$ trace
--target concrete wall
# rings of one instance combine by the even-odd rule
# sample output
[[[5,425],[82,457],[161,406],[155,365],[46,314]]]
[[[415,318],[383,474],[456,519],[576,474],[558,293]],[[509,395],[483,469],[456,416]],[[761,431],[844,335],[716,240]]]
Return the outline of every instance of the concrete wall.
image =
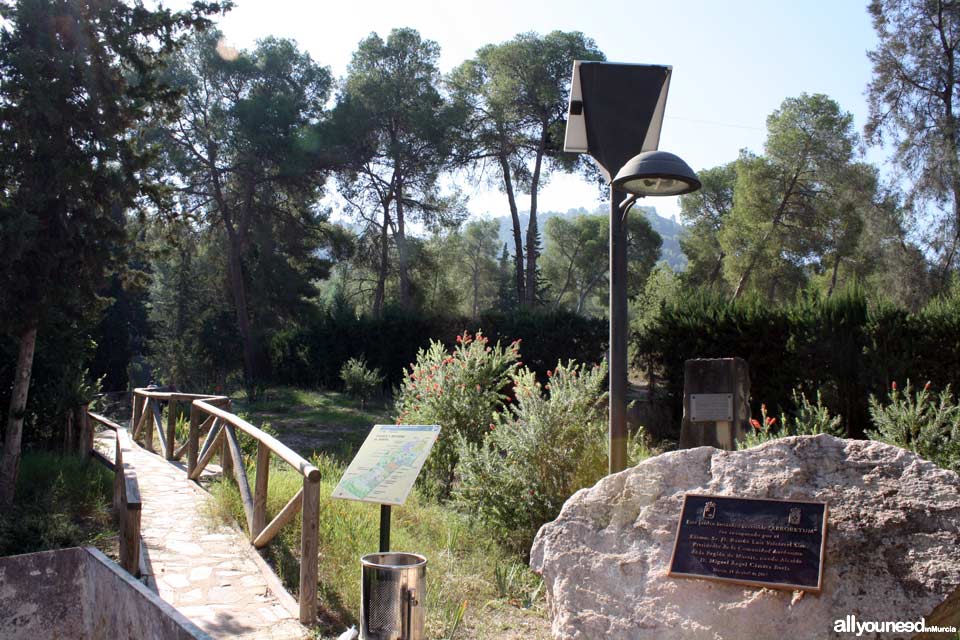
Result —
[[[163,601],[94,548],[72,548],[60,550],[0,558],[0,638],[7,640],[88,640],[103,638],[122,640],[210,640],[207,636],[172,607]]]

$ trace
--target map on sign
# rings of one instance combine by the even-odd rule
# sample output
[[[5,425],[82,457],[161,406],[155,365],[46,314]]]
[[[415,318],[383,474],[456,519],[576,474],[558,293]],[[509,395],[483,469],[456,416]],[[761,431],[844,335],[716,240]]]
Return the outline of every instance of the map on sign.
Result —
[[[440,432],[440,427],[436,425],[375,425],[333,492],[331,497],[398,506],[404,503],[416,479]]]

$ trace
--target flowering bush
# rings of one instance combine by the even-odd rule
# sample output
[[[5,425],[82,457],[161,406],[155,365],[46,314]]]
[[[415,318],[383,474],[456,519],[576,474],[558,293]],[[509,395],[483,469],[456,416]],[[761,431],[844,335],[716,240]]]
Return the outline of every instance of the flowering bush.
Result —
[[[606,473],[607,427],[605,382],[606,364],[591,367],[570,363],[547,372],[549,381],[542,387],[531,370],[521,368],[513,374],[515,401],[504,411],[494,415],[483,442],[472,441],[462,436],[457,437],[459,483],[454,491],[459,507],[493,527],[507,545],[525,554],[540,526],[556,517],[565,501],[579,488],[593,484]]]
[[[871,394],[869,401],[869,408],[872,421],[876,429],[867,432],[868,437],[910,450],[944,468],[960,472],[960,405],[955,400],[949,385],[938,395],[931,391],[929,381],[921,390],[914,393],[908,380],[902,393],[897,387],[896,382],[892,382],[886,406]]]
[[[811,403],[803,393],[794,388],[792,395],[794,410],[793,415],[781,414],[779,430],[777,418],[768,416],[766,405],[761,404],[761,420],[751,418],[750,423],[752,428],[747,434],[746,439],[738,444],[738,449],[745,449],[779,437],[826,434],[843,437],[844,433],[841,416],[831,416],[828,408],[823,405],[821,394],[818,390],[815,404]]]
[[[512,373],[519,363],[519,340],[504,348],[498,343],[494,346],[479,332],[475,336],[465,333],[457,337],[456,347],[449,353],[440,342],[431,342],[429,348],[418,351],[417,361],[404,371],[405,375],[396,402],[397,424],[440,424],[441,432],[421,475],[421,485],[428,493],[441,498],[449,497],[458,459],[457,441],[478,444],[508,397],[506,393]]]

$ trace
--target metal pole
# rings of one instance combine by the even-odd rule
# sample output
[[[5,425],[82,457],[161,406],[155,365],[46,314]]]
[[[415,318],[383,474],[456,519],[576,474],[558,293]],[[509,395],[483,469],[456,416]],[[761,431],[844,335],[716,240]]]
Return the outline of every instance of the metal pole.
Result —
[[[627,462],[627,428],[626,413],[628,316],[627,309],[627,255],[626,216],[621,213],[620,206],[625,194],[610,188],[610,301],[609,336],[609,474],[625,470]]]
[[[379,550],[381,553],[385,553],[389,552],[390,541],[391,509],[391,505],[381,504],[380,513],[380,527]]]

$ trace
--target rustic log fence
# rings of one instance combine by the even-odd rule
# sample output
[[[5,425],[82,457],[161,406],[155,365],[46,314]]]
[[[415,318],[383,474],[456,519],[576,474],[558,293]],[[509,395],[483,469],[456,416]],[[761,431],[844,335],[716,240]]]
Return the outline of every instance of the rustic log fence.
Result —
[[[316,621],[317,606],[319,499],[320,471],[308,461],[279,441],[231,412],[232,402],[226,397],[137,388],[133,391],[132,436],[134,440],[142,437],[146,449],[154,452],[154,432],[160,445],[160,453],[168,460],[179,460],[186,454],[187,478],[196,482],[214,457],[219,452],[223,477],[233,477],[238,486],[243,504],[250,542],[258,549],[267,545],[285,525],[292,521],[298,512],[302,512],[301,555],[299,586],[299,621],[308,625]],[[303,475],[303,486],[270,522],[265,521],[271,452]],[[254,486],[251,490],[238,437],[237,429],[255,439],[257,444]],[[176,443],[176,427],[180,407],[189,405],[189,429],[185,442]],[[167,415],[163,418],[163,405],[166,405]],[[201,446],[201,435],[205,430],[206,435]]]
[[[112,462],[92,448],[92,427],[89,450],[92,455],[114,471],[113,507],[119,526],[119,547],[120,565],[132,575],[139,577],[140,573],[141,518],[142,504],[135,470],[128,462],[124,462],[125,451],[129,455],[131,444],[127,431],[123,427],[96,413],[87,410],[85,419],[95,421],[114,433],[114,458]]]

